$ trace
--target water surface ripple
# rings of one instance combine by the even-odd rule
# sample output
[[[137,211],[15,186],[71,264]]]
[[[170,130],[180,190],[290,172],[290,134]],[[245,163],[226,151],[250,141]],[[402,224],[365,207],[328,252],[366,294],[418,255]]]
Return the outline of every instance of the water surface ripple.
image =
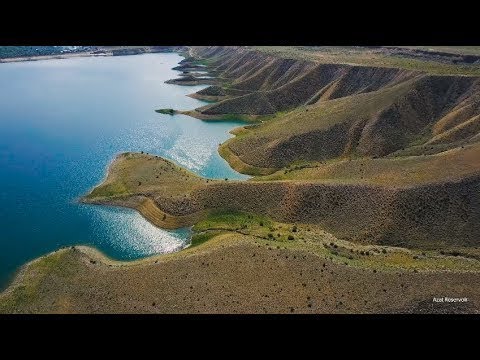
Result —
[[[64,246],[83,244],[94,246],[115,259],[134,259],[152,254],[175,251],[186,245],[190,230],[166,231],[151,225],[134,210],[78,204],[75,200],[104,178],[107,166],[117,153],[127,151],[142,151],[166,157],[202,176],[217,178],[241,179],[246,177],[232,170],[217,152],[218,144],[231,136],[228,132],[241,122],[205,122],[182,115],[173,116],[155,113],[154,108],[190,109],[205,105],[201,101],[185,96],[206,86],[184,87],[163,82],[179,75],[178,71],[170,70],[183,58],[176,54],[147,54],[146,55],[115,57],[93,57],[0,64],[0,200],[2,204],[0,218],[0,287],[5,285],[18,267],[31,259]]]

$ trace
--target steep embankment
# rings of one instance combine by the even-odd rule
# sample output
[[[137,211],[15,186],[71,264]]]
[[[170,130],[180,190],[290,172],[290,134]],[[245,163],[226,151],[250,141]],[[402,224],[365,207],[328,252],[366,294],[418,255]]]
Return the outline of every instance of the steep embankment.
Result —
[[[461,145],[460,142],[477,141],[479,132],[477,115],[480,111],[480,81],[476,78],[454,78],[430,77],[424,76],[418,79],[413,79],[388,88],[366,94],[345,97],[299,108],[255,127],[223,145],[245,163],[255,167],[266,168],[280,168],[298,160],[314,161],[335,158],[341,156],[385,156],[408,148],[416,154],[424,154],[427,149],[431,154],[435,148],[441,151]]]
[[[402,179],[383,184],[367,173],[363,181],[342,182],[340,176],[327,176],[333,172],[324,171],[324,179],[319,176],[314,180],[290,180],[256,179],[252,181],[224,181],[203,179],[180,168],[158,157],[129,153],[118,157],[112,166],[105,183],[96,188],[84,200],[88,202],[121,205],[135,208],[159,226],[171,228],[194,224],[213,210],[242,211],[264,215],[279,221],[318,224],[340,237],[364,242],[427,248],[441,245],[454,246],[474,246],[478,244],[480,231],[480,172],[476,162],[467,162],[469,158],[479,156],[479,145],[442,159],[436,162],[451,161],[458,165],[452,176],[439,171],[441,182],[434,176],[417,179],[414,186]],[[419,173],[433,166],[431,162],[413,161],[391,171]],[[396,162],[379,158],[378,168],[389,168],[385,161]],[[370,164],[371,169],[377,164]],[[320,167],[318,174],[323,173]]]
[[[200,113],[207,115],[235,114],[262,115],[272,114],[319,100],[333,99],[350,95],[374,91],[382,87],[387,87],[409,79],[420,73],[400,69],[388,68],[379,68],[332,64],[318,64],[314,62],[279,58],[256,51],[240,48],[195,48],[194,54],[199,57],[210,58],[209,68],[219,73],[219,77],[228,84],[228,92],[232,97],[217,103],[198,109]]]
[[[222,146],[221,153],[237,170],[252,174],[265,174],[299,160],[308,161],[322,160],[344,156],[384,156],[397,152],[397,155],[418,155],[429,154],[445,150],[479,138],[480,90],[479,77],[431,75],[423,72],[402,69],[338,64],[324,64],[311,61],[286,59],[244,48],[224,47],[202,47],[191,50],[195,56],[209,59],[209,69],[215,70],[224,86],[203,90],[197,97],[213,95],[212,100],[222,100],[198,109],[191,115],[203,118],[220,118],[225,115],[250,116],[274,115],[258,127],[252,128]]]

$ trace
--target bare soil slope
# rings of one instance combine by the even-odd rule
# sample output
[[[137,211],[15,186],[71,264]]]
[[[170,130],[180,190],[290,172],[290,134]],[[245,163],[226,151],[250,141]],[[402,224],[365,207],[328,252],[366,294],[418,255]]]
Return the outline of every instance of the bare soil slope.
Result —
[[[398,159],[375,159],[366,164],[363,173],[354,169],[363,168],[361,161],[350,168],[343,163],[302,170],[284,179],[281,174],[263,178],[254,178],[249,181],[228,181],[203,179],[156,156],[129,153],[119,156],[112,165],[106,181],[91,192],[83,201],[132,207],[143,213],[145,217],[158,226],[172,228],[194,224],[213,210],[242,211],[265,215],[279,221],[318,224],[339,237],[363,242],[426,248],[460,246],[478,246],[480,230],[480,173],[478,165],[478,154],[480,147],[476,145],[465,149],[426,158],[418,157],[398,163]],[[456,171],[447,171],[438,165],[450,161],[457,165]],[[395,172],[403,175],[396,180]],[[436,177],[433,171],[436,166],[437,170]],[[354,175],[349,178],[350,170]]]
[[[156,257],[133,263],[115,262],[88,248],[74,248],[64,249],[34,261],[24,268],[8,291],[0,294],[0,313],[478,313],[480,286],[476,272],[418,272],[401,268],[386,270],[376,267],[365,268],[337,262],[309,250],[301,250],[278,246],[273,242],[242,235],[227,233],[213,238],[203,245],[174,254]],[[465,303],[433,303],[433,298],[445,296],[467,298]]]

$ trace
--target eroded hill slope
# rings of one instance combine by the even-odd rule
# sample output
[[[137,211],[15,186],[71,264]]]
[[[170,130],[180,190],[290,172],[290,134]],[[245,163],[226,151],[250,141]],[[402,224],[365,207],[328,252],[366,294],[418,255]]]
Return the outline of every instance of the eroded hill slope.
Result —
[[[398,165],[388,165],[399,160],[371,159],[363,176],[344,181],[346,169],[331,170],[331,165],[320,166],[309,171],[315,171],[317,175],[303,176],[300,172],[296,178],[255,178],[249,181],[231,181],[203,179],[161,158],[148,155],[128,153],[120,156],[113,163],[106,181],[85,198],[85,202],[128,206],[139,210],[145,217],[158,226],[170,228],[193,225],[212,211],[241,211],[265,215],[275,220],[290,223],[306,223],[317,224],[341,238],[370,243],[429,248],[441,246],[476,246],[480,240],[480,171],[477,160],[480,154],[479,144],[460,151],[428,158],[421,157]],[[429,168],[434,169],[439,163],[448,161],[455,163],[457,167],[446,175],[440,166],[437,175],[427,176]],[[375,167],[384,173],[391,168],[390,180],[381,183],[375,176]],[[395,182],[395,172],[418,175],[414,182],[400,178]]]
[[[345,156],[360,156],[375,157],[391,155],[420,155],[438,152],[478,140],[480,107],[480,78],[475,76],[438,75],[392,67],[377,67],[342,64],[328,64],[312,61],[282,58],[245,48],[225,47],[200,47],[191,49],[195,56],[209,61],[209,67],[218,74],[223,86],[204,90],[199,94],[221,94],[217,102],[195,110],[200,117],[245,116],[271,116],[258,126],[252,127],[224,145],[222,154],[239,171],[253,174],[266,173],[253,168],[275,170],[298,160],[309,161],[322,160]]]

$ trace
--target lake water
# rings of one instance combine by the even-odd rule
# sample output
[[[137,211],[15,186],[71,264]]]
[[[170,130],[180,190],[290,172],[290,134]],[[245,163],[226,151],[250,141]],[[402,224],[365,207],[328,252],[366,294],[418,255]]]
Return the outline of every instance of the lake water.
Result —
[[[192,109],[206,104],[186,96],[205,87],[164,84],[165,80],[177,77],[180,72],[171,70],[183,58],[176,54],[146,54],[134,56],[112,57],[89,57],[72,59],[0,64],[0,228],[0,287],[4,287],[19,266],[34,258],[64,246],[83,244],[94,246],[115,259],[133,259],[153,254],[178,250],[188,243],[190,229],[167,231],[154,227],[133,210],[80,204],[75,201],[104,178],[108,164],[117,153],[127,151],[142,151],[166,157],[205,177],[239,179],[246,177],[232,170],[217,152],[218,144],[230,137],[229,131],[241,122],[205,122],[182,115],[173,116],[155,113],[157,108]]]

